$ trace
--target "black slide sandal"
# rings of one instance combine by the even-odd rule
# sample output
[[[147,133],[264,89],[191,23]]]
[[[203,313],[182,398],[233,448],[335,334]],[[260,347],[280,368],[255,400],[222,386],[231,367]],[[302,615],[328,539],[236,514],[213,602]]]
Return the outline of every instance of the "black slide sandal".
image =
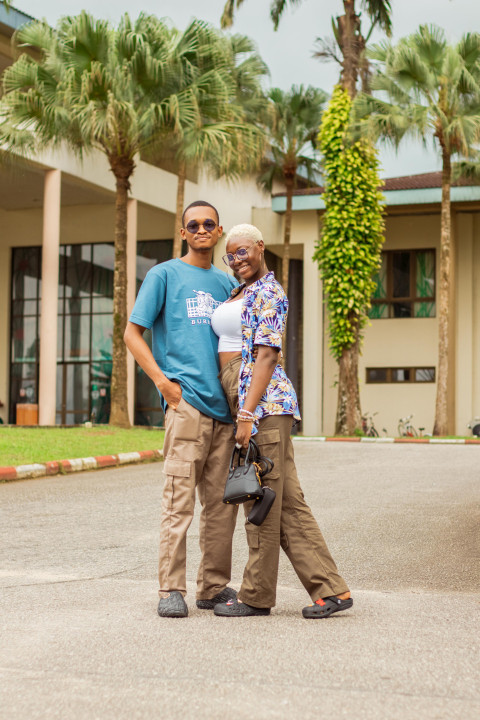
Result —
[[[345,610],[353,606],[353,600],[351,597],[347,599],[343,600],[335,596],[317,600],[315,604],[303,608],[302,613],[304,618],[309,619],[316,619],[327,618],[334,613]]]

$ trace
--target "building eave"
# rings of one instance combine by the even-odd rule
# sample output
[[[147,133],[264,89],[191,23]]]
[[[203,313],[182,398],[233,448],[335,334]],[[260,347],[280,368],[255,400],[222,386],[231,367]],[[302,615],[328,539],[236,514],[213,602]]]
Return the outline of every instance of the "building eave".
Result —
[[[441,198],[442,192],[441,188],[423,188],[419,189],[383,191],[387,207],[410,205],[424,205],[441,204]],[[292,211],[319,210],[325,210],[325,205],[322,193],[311,195],[297,195],[292,198]],[[480,186],[471,186],[451,187],[451,203],[480,201]],[[272,211],[283,214],[286,210],[286,196],[280,196],[272,197]]]

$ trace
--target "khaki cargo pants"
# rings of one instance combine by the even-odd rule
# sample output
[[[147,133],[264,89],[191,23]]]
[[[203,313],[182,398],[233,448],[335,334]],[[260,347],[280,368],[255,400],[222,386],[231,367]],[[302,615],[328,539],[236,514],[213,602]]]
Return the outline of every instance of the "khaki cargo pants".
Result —
[[[274,470],[265,477],[265,484],[276,491],[276,499],[265,521],[258,527],[247,522],[245,526],[249,551],[249,557],[244,573],[242,585],[238,595],[240,600],[255,607],[274,607],[276,599],[276,591],[280,546],[284,550],[300,580],[313,601],[318,599],[340,594],[348,591],[348,587],[340,575],[316,521],[304,498],[295,467],[292,441],[290,436],[292,424],[292,415],[265,416],[259,423],[258,433],[255,438],[261,453],[274,461]],[[238,406],[238,380],[241,358],[235,358],[222,369],[220,378],[229,402],[232,414],[235,419]],[[245,515],[250,511],[252,503],[244,503]]]
[[[165,484],[163,492],[160,537],[159,578],[160,592],[178,591],[186,595],[186,552],[187,532],[193,518],[196,488],[201,505],[199,545],[201,550],[201,561],[197,578],[197,599],[211,599],[228,585],[231,575],[232,540],[236,519],[236,508],[222,502],[223,495],[234,439],[232,425],[213,420],[190,405],[182,398],[176,411],[168,407],[165,420],[164,463]]]

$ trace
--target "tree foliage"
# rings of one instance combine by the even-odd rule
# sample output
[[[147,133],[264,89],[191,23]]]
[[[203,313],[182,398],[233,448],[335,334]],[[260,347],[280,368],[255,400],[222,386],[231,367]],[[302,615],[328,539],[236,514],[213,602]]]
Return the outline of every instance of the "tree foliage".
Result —
[[[332,353],[336,359],[340,359],[344,350],[354,345],[361,330],[367,323],[367,314],[375,285],[373,277],[379,266],[384,227],[382,212],[382,193],[378,190],[380,182],[377,172],[376,151],[370,144],[361,140],[349,144],[348,135],[351,101],[346,91],[337,85],[324,115],[319,135],[319,147],[323,154],[323,164],[325,175],[325,186],[324,199],[326,207],[321,238],[314,256],[321,268],[330,320],[330,342]]]

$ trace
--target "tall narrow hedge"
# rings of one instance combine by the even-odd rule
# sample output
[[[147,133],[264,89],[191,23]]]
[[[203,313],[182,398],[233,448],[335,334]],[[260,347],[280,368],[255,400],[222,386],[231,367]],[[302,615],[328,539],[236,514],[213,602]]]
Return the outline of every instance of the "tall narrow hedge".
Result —
[[[323,155],[325,191],[323,196],[326,207],[321,237],[314,254],[321,272],[330,320],[330,345],[332,353],[337,360],[341,358],[343,351],[354,345],[367,321],[367,314],[375,284],[372,278],[379,267],[384,228],[383,214],[384,198],[379,189],[380,182],[377,170],[377,152],[368,142],[362,140],[351,144],[346,141],[351,105],[351,100],[346,90],[337,85],[323,117],[319,134],[319,147]]]

